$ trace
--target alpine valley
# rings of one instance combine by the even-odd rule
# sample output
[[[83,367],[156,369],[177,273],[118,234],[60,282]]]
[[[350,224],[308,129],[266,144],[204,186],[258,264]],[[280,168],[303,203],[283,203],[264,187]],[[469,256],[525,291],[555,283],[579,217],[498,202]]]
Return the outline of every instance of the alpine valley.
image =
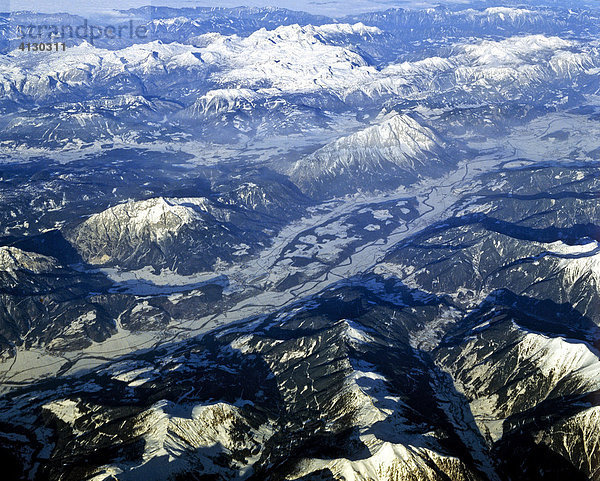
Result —
[[[481,481],[600,480],[600,9],[571,3],[530,1],[511,6],[482,2],[425,8],[394,8],[335,17],[278,8],[150,7],[106,12],[94,19],[26,11],[0,14],[0,478],[9,481]],[[141,25],[147,36],[61,37],[55,26],[87,23]],[[65,50],[42,51],[23,48],[23,25],[39,26],[26,42],[65,42]]]

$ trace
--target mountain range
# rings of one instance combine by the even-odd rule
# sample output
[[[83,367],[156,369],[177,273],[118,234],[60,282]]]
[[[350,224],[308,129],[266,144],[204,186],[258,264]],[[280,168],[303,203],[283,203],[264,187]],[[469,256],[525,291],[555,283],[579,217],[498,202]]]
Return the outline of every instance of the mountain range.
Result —
[[[94,21],[133,21],[148,28],[148,38],[69,39],[65,52],[20,51],[14,25],[81,22],[76,15],[21,12],[0,16],[0,380],[0,460],[7,480],[292,481],[441,481],[600,480],[600,189],[599,12],[594,7],[528,6],[511,7],[489,3],[420,9],[391,9],[335,18],[276,8],[174,8],[154,6],[120,11]]]

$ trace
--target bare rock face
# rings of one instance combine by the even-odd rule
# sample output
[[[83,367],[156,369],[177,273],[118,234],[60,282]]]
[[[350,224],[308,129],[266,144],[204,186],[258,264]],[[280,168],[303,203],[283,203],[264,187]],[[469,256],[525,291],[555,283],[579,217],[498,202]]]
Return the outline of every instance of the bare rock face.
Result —
[[[45,272],[49,272],[58,267],[56,259],[32,252],[27,252],[17,248],[5,246],[0,248],[0,270],[6,273],[14,273],[17,271],[28,271],[32,273],[39,274]]]

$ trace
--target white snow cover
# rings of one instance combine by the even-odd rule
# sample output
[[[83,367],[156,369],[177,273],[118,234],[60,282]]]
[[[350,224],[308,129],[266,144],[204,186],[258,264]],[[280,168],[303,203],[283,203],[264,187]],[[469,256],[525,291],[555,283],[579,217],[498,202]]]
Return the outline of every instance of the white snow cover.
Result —
[[[437,88],[442,80],[463,85],[465,89],[485,87],[487,82],[496,82],[496,89],[517,93],[531,83],[568,77],[599,65],[596,52],[592,46],[545,35],[516,36],[498,41],[484,40],[456,44],[448,58],[432,57],[410,62],[394,63],[378,70],[357,52],[347,47],[339,39],[383,35],[378,28],[359,23],[316,26],[288,25],[271,30],[261,29],[246,37],[209,33],[192,39],[193,45],[155,41],[112,51],[95,47],[87,43],[72,47],[60,55],[32,55],[16,50],[0,59],[0,92],[16,97],[18,91],[36,98],[45,98],[77,86],[82,87],[105,83],[120,75],[171,75],[184,71],[197,78],[198,99],[203,98],[202,102],[215,102],[230,106],[256,96],[268,98],[294,93],[330,92],[343,100],[355,94],[371,97],[386,95],[421,97],[425,91]],[[525,11],[514,10],[490,10],[489,15],[522,15]]]
[[[202,220],[198,210],[209,212],[210,201],[204,197],[194,198],[167,198],[159,197],[140,201],[132,201],[112,207],[102,212],[90,216],[80,227],[83,231],[103,229],[107,226],[116,228],[106,231],[110,235],[111,230],[116,236],[125,235],[135,238],[150,236],[151,241],[156,241],[170,234],[177,233],[182,227],[195,221]]]
[[[385,162],[392,162],[401,168],[414,169],[423,163],[432,151],[443,145],[443,141],[429,128],[421,125],[411,117],[407,115],[394,113],[386,116],[382,122],[346,137],[341,138],[323,147],[312,154],[301,159],[294,165],[291,171],[291,176],[296,179],[317,178],[326,175],[337,175],[344,172],[372,171]]]
[[[43,406],[44,409],[50,412],[60,420],[72,426],[73,426],[79,417],[83,414],[78,407],[78,402],[71,399],[61,399],[63,400],[54,401]],[[74,433],[81,433],[81,431],[74,429]]]
[[[196,100],[191,110],[198,113],[211,113],[209,112],[219,113],[239,110],[244,104],[251,105],[263,96],[269,94],[269,92],[277,94],[271,89],[260,89],[256,91],[246,88],[226,88],[211,90]]]
[[[326,37],[335,34],[380,34],[379,29],[361,24],[351,25],[336,24],[323,27],[291,25],[279,27],[271,31],[262,28],[245,38],[215,34],[210,34],[200,37],[200,41],[205,44],[201,51],[202,58],[210,64],[218,66],[222,69],[214,74],[213,78],[223,84],[256,88],[265,84],[285,92],[311,92],[321,88],[328,88],[337,90],[349,87],[361,79],[366,80],[377,71],[360,56],[348,48],[327,44]]]
[[[355,459],[318,457],[307,458],[300,463],[298,476],[323,469],[331,470],[335,478],[351,481],[359,481],[369,479],[391,479],[395,480],[408,479],[436,479],[437,467],[448,473],[463,473],[464,467],[461,461],[453,457],[440,455],[431,447],[435,445],[435,433],[427,433],[423,435],[413,435],[406,433],[405,418],[407,407],[403,400],[389,392],[386,378],[375,370],[367,363],[358,363],[347,378],[346,391],[341,391],[339,395],[344,397],[344,405],[348,411],[353,411],[353,423],[358,429],[361,442],[368,448],[369,455]],[[358,333],[357,325],[348,324],[348,329],[356,330],[353,334]],[[469,479],[460,476],[456,479]],[[364,334],[357,334],[361,339]]]
[[[355,322],[350,320],[344,320],[345,327],[345,335],[346,339],[352,343],[359,344],[363,344],[368,343],[373,341],[372,337],[362,329],[362,326]]]
[[[507,17],[513,20],[517,18],[525,16],[534,13],[534,11],[526,9],[521,8],[501,7],[488,7],[483,12],[484,15],[498,15],[503,21],[505,17]]]
[[[523,410],[523,406],[533,405],[545,399],[559,396],[566,385],[577,388],[579,392],[589,392],[600,389],[600,360],[596,351],[585,342],[559,337],[550,337],[523,328],[512,321],[505,335],[509,338],[514,335],[515,342],[505,350],[504,358],[499,364],[499,358],[493,350],[483,356],[478,346],[478,339],[475,335],[469,342],[457,362],[447,367],[452,371],[455,365],[461,372],[462,381],[456,381],[456,388],[470,400],[470,407],[477,424],[495,440],[499,439],[503,434],[502,421],[510,415]],[[504,376],[515,381],[509,383],[508,401],[500,399],[497,393],[499,379],[494,375],[490,375],[490,370],[498,369],[498,376]],[[530,373],[526,376],[515,376],[524,372]],[[501,371],[508,368],[507,373]]]
[[[484,40],[477,44],[465,45],[464,50],[469,57],[474,65],[507,66],[515,66],[522,65],[527,59],[533,59],[537,56],[542,55],[552,55],[554,52],[563,50],[574,45],[572,42],[561,39],[558,37],[547,37],[543,35],[529,35],[531,36],[514,37],[497,41],[488,40]]]
[[[600,389],[600,360],[584,342],[572,342],[559,337],[551,338],[535,333],[527,333],[519,345],[519,357],[534,363],[544,376],[556,381],[562,377],[571,377],[578,380],[582,383],[588,384],[589,389]]]
[[[240,408],[226,403],[203,404],[191,405],[187,404],[179,405],[162,399],[138,415],[135,421],[135,429],[144,439],[144,452],[141,460],[135,463],[125,461],[100,467],[96,479],[104,479],[108,474],[118,475],[118,479],[146,479],[150,481],[157,481],[169,478],[171,474],[189,466],[185,454],[197,450],[202,450],[203,473],[220,472],[223,467],[212,460],[218,461],[220,451],[240,450],[253,447],[252,438],[260,442],[272,435],[272,431],[266,426],[261,426],[257,429],[248,425],[240,412]],[[77,406],[77,402],[70,400],[61,400],[46,405],[43,407],[71,426],[85,414]],[[151,461],[164,456],[168,462],[158,466]],[[242,473],[245,467],[239,461],[239,469]],[[247,460],[252,463],[252,456]]]
[[[596,241],[592,241],[581,245],[569,245],[559,241],[548,245],[548,252],[555,255],[563,257],[558,262],[560,268],[565,270],[565,285],[573,285],[578,279],[589,278],[594,282],[597,287],[600,287],[600,243]]]

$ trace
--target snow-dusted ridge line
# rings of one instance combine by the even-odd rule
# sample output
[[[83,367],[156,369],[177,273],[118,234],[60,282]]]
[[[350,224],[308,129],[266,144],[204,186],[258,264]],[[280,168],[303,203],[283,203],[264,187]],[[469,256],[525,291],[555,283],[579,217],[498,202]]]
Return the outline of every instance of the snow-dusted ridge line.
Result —
[[[48,272],[58,267],[58,262],[56,259],[33,252],[29,252],[18,248],[6,246],[0,247],[0,271],[4,271],[10,273],[17,271],[30,271],[37,274]]]
[[[359,24],[334,24],[321,26],[286,25],[272,30],[261,29],[246,37],[213,33],[201,35],[194,40],[195,46],[155,41],[144,44],[137,44],[115,51],[95,47],[85,42],[58,56],[32,56],[16,50],[0,60],[0,87],[5,94],[17,100],[17,92],[39,100],[76,88],[99,87],[108,80],[118,75],[162,76],[180,72],[201,81],[199,97],[214,89],[238,89],[243,99],[249,89],[267,97],[278,91],[279,95],[330,91],[343,100],[359,94],[374,98],[384,95],[414,96],[444,74],[455,76],[454,82],[467,86],[475,82],[507,82],[506,89],[525,89],[528,83],[567,78],[599,65],[598,56],[593,48],[554,36],[534,35],[517,36],[501,40],[479,40],[472,43],[458,42],[451,57],[389,64],[378,70],[352,48],[330,42],[329,37],[375,36],[384,34],[378,28]],[[515,85],[508,84],[508,80],[517,81]],[[50,89],[51,83],[57,83],[57,87]]]
[[[364,129],[326,145],[295,163],[289,173],[292,180],[307,191],[337,194],[346,188],[351,192],[362,189],[369,191],[374,187],[369,180],[373,175],[402,177],[401,171],[406,178],[404,185],[412,183],[416,178],[434,173],[437,167],[442,172],[449,167],[441,159],[445,157],[444,150],[448,145],[434,131],[418,122],[411,116],[394,112],[383,116],[374,124]]]
[[[180,333],[175,338],[187,338],[190,334],[201,335],[220,326],[238,323],[242,320],[272,312],[301,298],[307,299],[326,289],[339,280],[359,274],[379,263],[382,257],[382,246],[377,243],[372,243],[351,256],[351,261],[334,267],[311,281],[284,291],[267,290],[252,298],[243,300],[225,312],[196,319],[184,320],[171,327]],[[251,284],[272,274],[277,275],[273,270],[273,263],[288,245],[289,241],[305,230],[312,229],[314,225],[360,209],[364,205],[395,199],[406,200],[406,189],[400,189],[396,192],[375,195],[360,194],[333,202],[325,212],[316,211],[311,215],[284,228],[273,245],[260,252],[256,260],[246,265],[218,273],[227,276],[233,287]],[[498,163],[497,155],[481,156],[478,160],[461,163],[458,169],[437,180],[422,181],[413,192],[421,199],[431,199],[433,208],[422,211],[420,216],[408,226],[402,225],[390,235],[385,244],[385,251],[389,251],[399,242],[430,224],[441,219],[446,211],[446,204],[435,200],[444,198],[450,205],[462,195],[455,189],[456,185],[469,181],[468,175],[475,175],[476,171],[473,167],[490,168]],[[167,331],[133,332],[121,329],[117,334],[103,342],[97,343],[79,353],[65,354],[73,362],[67,374],[80,375],[106,362],[99,359],[98,355],[114,358],[149,349],[174,339]],[[31,382],[41,376],[55,374],[65,360],[40,350],[26,351],[19,351],[16,362],[0,363],[0,374],[4,374],[7,381]],[[205,281],[207,277],[203,274],[200,280]]]

